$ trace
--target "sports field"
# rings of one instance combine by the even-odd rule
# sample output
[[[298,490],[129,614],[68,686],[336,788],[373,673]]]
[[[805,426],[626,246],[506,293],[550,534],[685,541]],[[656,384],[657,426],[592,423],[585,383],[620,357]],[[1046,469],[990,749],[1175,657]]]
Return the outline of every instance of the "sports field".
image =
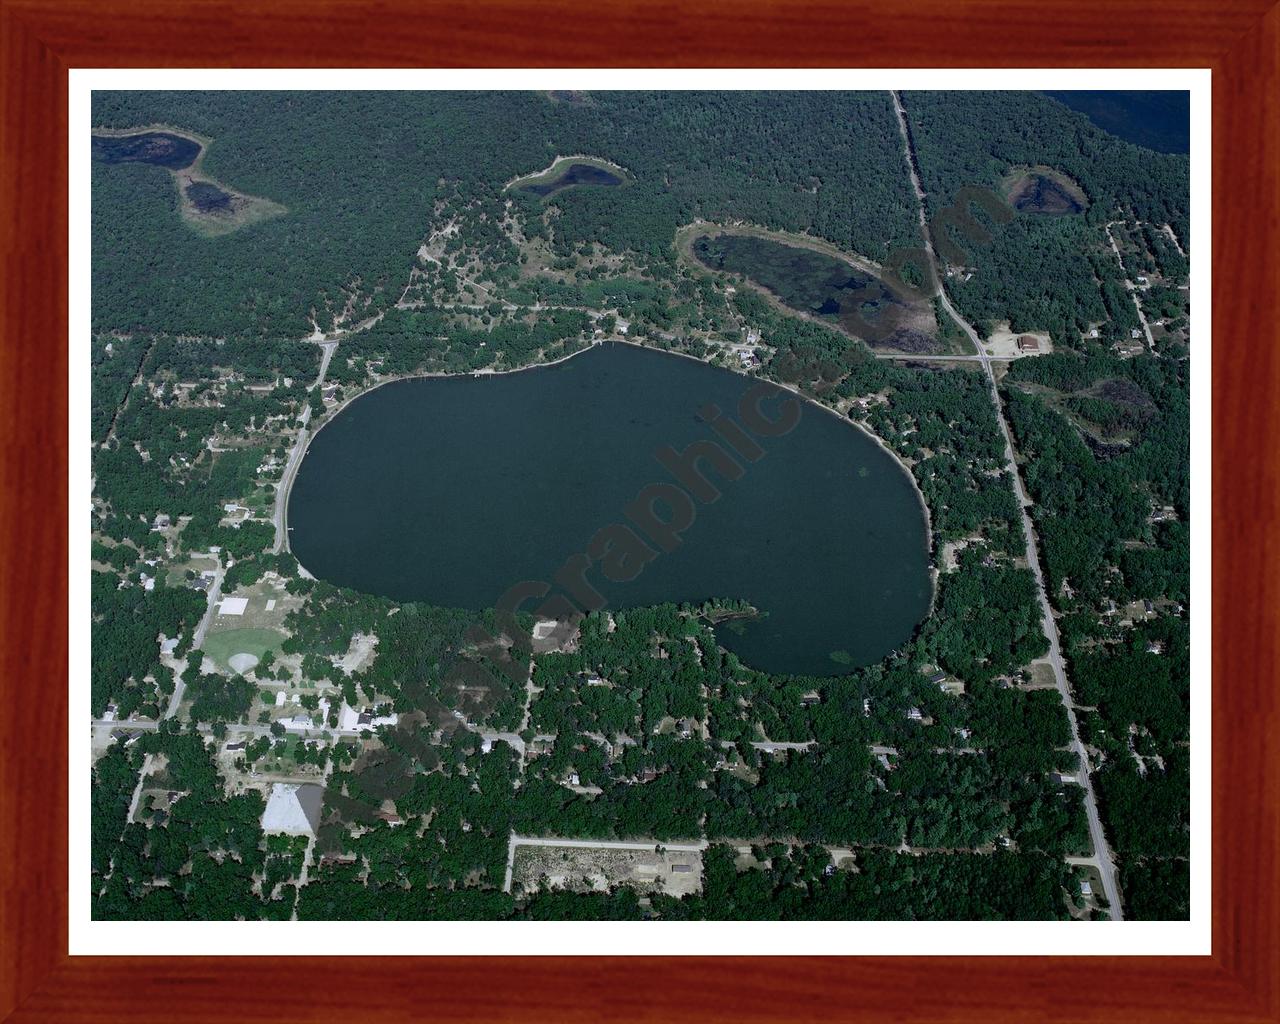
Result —
[[[261,659],[267,650],[278,650],[284,636],[278,631],[271,629],[244,627],[211,632],[206,636],[202,651],[222,667],[229,668],[233,671],[247,671],[251,667],[242,659],[236,659],[236,664],[232,664],[232,660],[242,653],[252,657],[254,665]]]

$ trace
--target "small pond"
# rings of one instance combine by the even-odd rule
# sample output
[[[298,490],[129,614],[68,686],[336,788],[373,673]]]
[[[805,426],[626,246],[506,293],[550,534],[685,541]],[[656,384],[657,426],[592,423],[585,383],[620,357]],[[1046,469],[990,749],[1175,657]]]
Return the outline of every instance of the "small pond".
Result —
[[[849,263],[820,251],[759,236],[721,233],[694,238],[691,252],[701,263],[714,270],[740,275],[768,291],[787,307],[835,323],[849,333],[874,345],[914,352],[931,352],[937,347],[928,330],[933,321],[930,310],[887,287],[875,274],[857,269]]]
[[[563,167],[554,177],[546,180],[535,180],[527,184],[520,186],[521,190],[543,197],[574,186],[604,186],[609,187],[621,185],[624,179],[618,174],[594,164],[575,162]]]
[[[200,213],[230,213],[233,207],[233,196],[214,185],[208,182],[198,181],[187,185],[185,191],[186,196]]]
[[[121,136],[92,135],[92,150],[94,158],[109,164],[136,162],[151,164],[171,170],[182,170],[192,165],[203,149],[199,142],[182,136],[166,132],[150,131],[137,134]]]

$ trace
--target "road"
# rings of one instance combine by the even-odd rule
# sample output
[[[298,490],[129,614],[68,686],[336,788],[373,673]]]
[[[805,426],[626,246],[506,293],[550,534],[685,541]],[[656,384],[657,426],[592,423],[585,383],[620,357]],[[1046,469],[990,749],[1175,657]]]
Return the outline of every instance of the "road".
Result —
[[[285,517],[288,495],[302,457],[305,452],[309,435],[308,426],[311,414],[311,406],[307,404],[299,417],[300,424],[299,431],[277,489],[277,495],[273,518],[275,529],[275,537],[273,552],[278,554],[289,549]]]
[[[918,362],[926,361],[933,362],[939,361],[948,362],[984,362],[989,358],[984,355],[941,355],[924,353],[920,354],[896,353],[874,352],[876,358],[886,360],[911,361]]]
[[[1119,222],[1109,222],[1103,227],[1109,242],[1119,264],[1126,288],[1130,294],[1150,352],[1154,353],[1154,339],[1149,324],[1145,317],[1138,295],[1138,290],[1134,283],[1128,279],[1122,256],[1111,232],[1112,226]]]
[[[275,532],[273,552],[277,554],[289,550],[286,520],[286,511],[288,495],[308,442],[311,407],[308,403],[299,416],[299,430],[277,489],[277,495],[273,517]],[[321,388],[333,355],[339,344],[337,338],[327,338],[314,342],[322,348],[322,357],[316,380],[312,386],[313,390]],[[364,325],[358,325],[356,330],[362,329]]]
[[[1068,719],[1073,749],[1080,762],[1079,776],[1085,796],[1085,807],[1094,854],[1112,919],[1118,921],[1123,920],[1123,909],[1115,876],[1114,864],[1097,807],[1088,757],[1081,738],[1074,704],[1061,654],[1058,630],[1048,597],[1038,551],[1038,545],[1029,510],[1030,503],[1024,491],[1015,457],[1012,436],[1007,423],[990,358],[985,352],[973,327],[958,314],[947,295],[928,226],[923,199],[925,194],[918,179],[912,141],[900,95],[893,91],[893,101],[903,139],[906,162],[920,210],[919,219],[926,249],[939,283],[939,300],[944,310],[973,342],[990,384],[990,393],[1004,442],[1006,469],[1012,478],[1021,516],[1028,564],[1033,572],[1042,616],[1042,626],[1049,645],[1049,662],[1052,667],[1056,686]]]

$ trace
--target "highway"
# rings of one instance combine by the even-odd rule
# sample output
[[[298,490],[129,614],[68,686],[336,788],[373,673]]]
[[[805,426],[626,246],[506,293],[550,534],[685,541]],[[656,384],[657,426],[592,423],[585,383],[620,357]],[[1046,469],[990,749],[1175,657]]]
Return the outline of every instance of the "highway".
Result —
[[[972,342],[989,381],[991,396],[1004,442],[1006,467],[1012,479],[1020,511],[1026,547],[1026,558],[1035,579],[1042,616],[1042,626],[1049,645],[1049,659],[1058,691],[1068,718],[1073,749],[1080,762],[1079,778],[1085,795],[1085,805],[1093,851],[1112,920],[1123,921],[1123,909],[1116,880],[1113,860],[1098,811],[1087,752],[1081,739],[1074,703],[1062,658],[1056,621],[1048,598],[1027,498],[1018,471],[1011,434],[1004,413],[993,368],[974,328],[958,314],[947,296],[928,225],[924,201],[925,194],[919,181],[911,136],[899,93],[893,91],[892,96],[904,144],[904,153],[919,208],[919,219],[926,249],[939,283],[940,305]]]

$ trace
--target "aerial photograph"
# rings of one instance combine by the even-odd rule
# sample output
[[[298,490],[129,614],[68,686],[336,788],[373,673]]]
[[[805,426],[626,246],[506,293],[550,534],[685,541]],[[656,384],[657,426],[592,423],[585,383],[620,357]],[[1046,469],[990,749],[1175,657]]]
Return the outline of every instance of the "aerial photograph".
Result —
[[[1187,91],[600,91],[94,91],[91,106],[91,318],[88,427],[92,461],[90,678],[74,682],[90,694],[91,914],[98,921],[777,921],[1187,921],[1190,913],[1190,117]]]

